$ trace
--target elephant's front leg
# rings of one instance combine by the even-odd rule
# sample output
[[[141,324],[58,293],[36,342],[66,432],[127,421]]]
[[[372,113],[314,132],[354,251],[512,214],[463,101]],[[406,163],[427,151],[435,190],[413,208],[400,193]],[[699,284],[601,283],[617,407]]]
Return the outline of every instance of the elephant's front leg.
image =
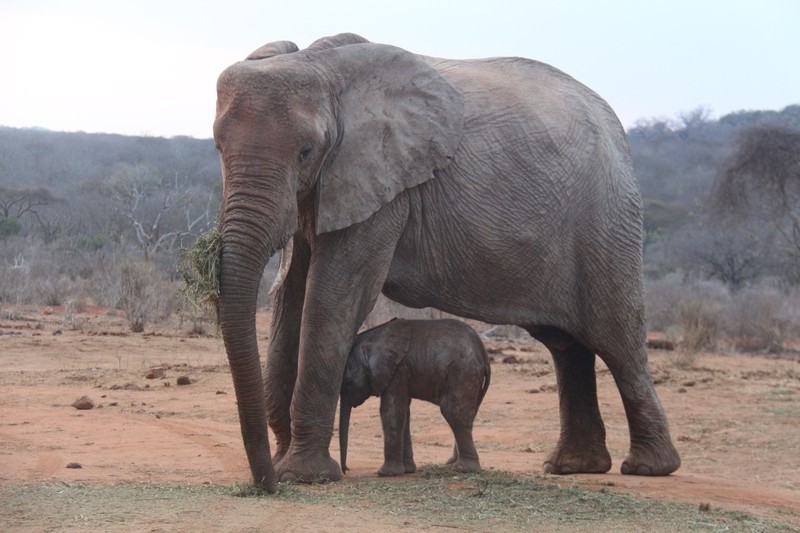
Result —
[[[276,437],[276,450],[273,456],[273,463],[279,462],[287,452],[291,441],[291,424],[290,409],[297,372],[300,331],[305,293],[306,278],[309,264],[309,250],[308,243],[297,235],[294,240],[290,267],[283,282],[277,289],[275,300],[265,374],[265,394],[269,425]]]
[[[407,472],[404,462],[404,452],[406,445],[406,434],[410,435],[409,426],[410,402],[407,385],[393,382],[381,397],[380,413],[384,438],[384,462],[377,472],[379,476],[384,477],[401,475]]]
[[[367,221],[343,230],[320,235],[314,244],[309,266],[300,335],[297,375],[291,406],[291,442],[284,458],[275,466],[278,479],[310,482],[319,479],[338,480],[343,475],[339,466],[330,456],[329,449],[338,397],[347,356],[359,327],[373,306],[387,275],[397,241],[401,233],[404,218],[396,209],[387,214],[385,208]]]

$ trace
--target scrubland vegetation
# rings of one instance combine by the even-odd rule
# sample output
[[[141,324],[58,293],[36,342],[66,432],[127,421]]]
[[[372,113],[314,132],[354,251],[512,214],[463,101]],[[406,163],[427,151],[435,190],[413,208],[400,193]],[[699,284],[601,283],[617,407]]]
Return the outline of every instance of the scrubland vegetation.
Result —
[[[698,109],[671,120],[643,120],[628,132],[645,206],[644,246],[649,329],[662,333],[685,350],[721,349],[735,351],[774,352],[793,350],[800,333],[800,104],[779,111],[747,111],[711,119],[705,109]],[[181,303],[180,252],[215,225],[222,195],[218,157],[211,139],[130,137],[100,134],[68,133],[0,127],[0,303],[9,315],[20,305],[62,306],[68,326],[71,314],[92,305],[123,310],[133,331],[144,331],[148,325],[178,313],[198,330],[207,327],[201,312]],[[266,292],[277,270],[273,261],[264,273],[261,302],[268,306]]]

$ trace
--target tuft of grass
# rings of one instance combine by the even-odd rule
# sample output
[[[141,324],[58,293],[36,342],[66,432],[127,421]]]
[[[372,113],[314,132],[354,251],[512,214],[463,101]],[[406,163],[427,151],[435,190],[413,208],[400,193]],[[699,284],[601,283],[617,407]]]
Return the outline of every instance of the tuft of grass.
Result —
[[[700,357],[699,352],[687,350],[681,350],[670,353],[670,360],[676,368],[687,370],[693,368]]]
[[[688,351],[707,350],[712,350],[716,349],[719,337],[721,317],[723,308],[720,303],[710,299],[694,299],[684,301],[679,304],[679,313],[683,331],[682,348]]]
[[[216,227],[199,236],[191,247],[182,249],[179,269],[184,282],[181,292],[185,303],[194,309],[205,313],[218,327],[219,323],[218,311],[221,241],[221,235]]]

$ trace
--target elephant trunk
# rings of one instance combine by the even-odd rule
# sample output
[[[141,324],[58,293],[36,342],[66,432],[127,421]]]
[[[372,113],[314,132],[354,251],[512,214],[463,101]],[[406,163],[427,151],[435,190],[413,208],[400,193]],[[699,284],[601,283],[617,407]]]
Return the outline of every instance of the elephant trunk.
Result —
[[[243,440],[254,482],[272,493],[277,489],[277,481],[271,459],[267,431],[267,418],[261,365],[257,344],[255,322],[256,300],[263,265],[259,268],[259,261],[237,245],[228,244],[223,237],[223,246],[221,259],[219,311],[220,325],[230,366],[236,397]]]
[[[345,472],[350,469],[346,466],[347,449],[349,434],[350,414],[351,416],[352,407],[351,403],[343,397],[340,400],[339,436],[340,452],[340,459],[342,472]]]
[[[296,228],[297,218],[296,202],[293,190],[279,185],[289,182],[279,165],[252,157],[232,157],[223,161],[224,197],[220,228],[221,239],[219,311],[220,326],[230,366],[236,397],[244,445],[254,482],[270,492],[277,491],[277,480],[272,461],[268,439],[268,419],[263,377],[256,336],[256,312],[258,288],[267,262],[276,250],[283,247]]]

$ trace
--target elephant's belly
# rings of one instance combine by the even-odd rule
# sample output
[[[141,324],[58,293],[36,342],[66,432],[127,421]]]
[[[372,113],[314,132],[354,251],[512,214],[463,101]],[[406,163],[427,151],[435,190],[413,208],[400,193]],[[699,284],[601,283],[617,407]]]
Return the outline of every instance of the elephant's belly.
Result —
[[[558,316],[566,311],[550,291],[562,283],[559,278],[536,269],[533,260],[524,258],[482,256],[476,253],[437,254],[432,257],[423,253],[403,254],[400,248],[382,290],[386,296],[406,306],[415,308],[432,307],[459,316],[499,324],[553,324],[560,323]],[[566,284],[556,292],[565,296],[565,291],[570,291],[570,284]]]
[[[573,237],[568,224],[563,223],[561,212],[540,199],[523,201],[517,210],[510,208],[520,201],[520,195],[509,180],[488,180],[488,184],[465,174],[452,173],[431,181],[407,192],[411,215],[397,248],[382,292],[390,298],[412,308],[433,307],[455,315],[500,324],[561,324],[569,313],[570,303],[575,301]]]

